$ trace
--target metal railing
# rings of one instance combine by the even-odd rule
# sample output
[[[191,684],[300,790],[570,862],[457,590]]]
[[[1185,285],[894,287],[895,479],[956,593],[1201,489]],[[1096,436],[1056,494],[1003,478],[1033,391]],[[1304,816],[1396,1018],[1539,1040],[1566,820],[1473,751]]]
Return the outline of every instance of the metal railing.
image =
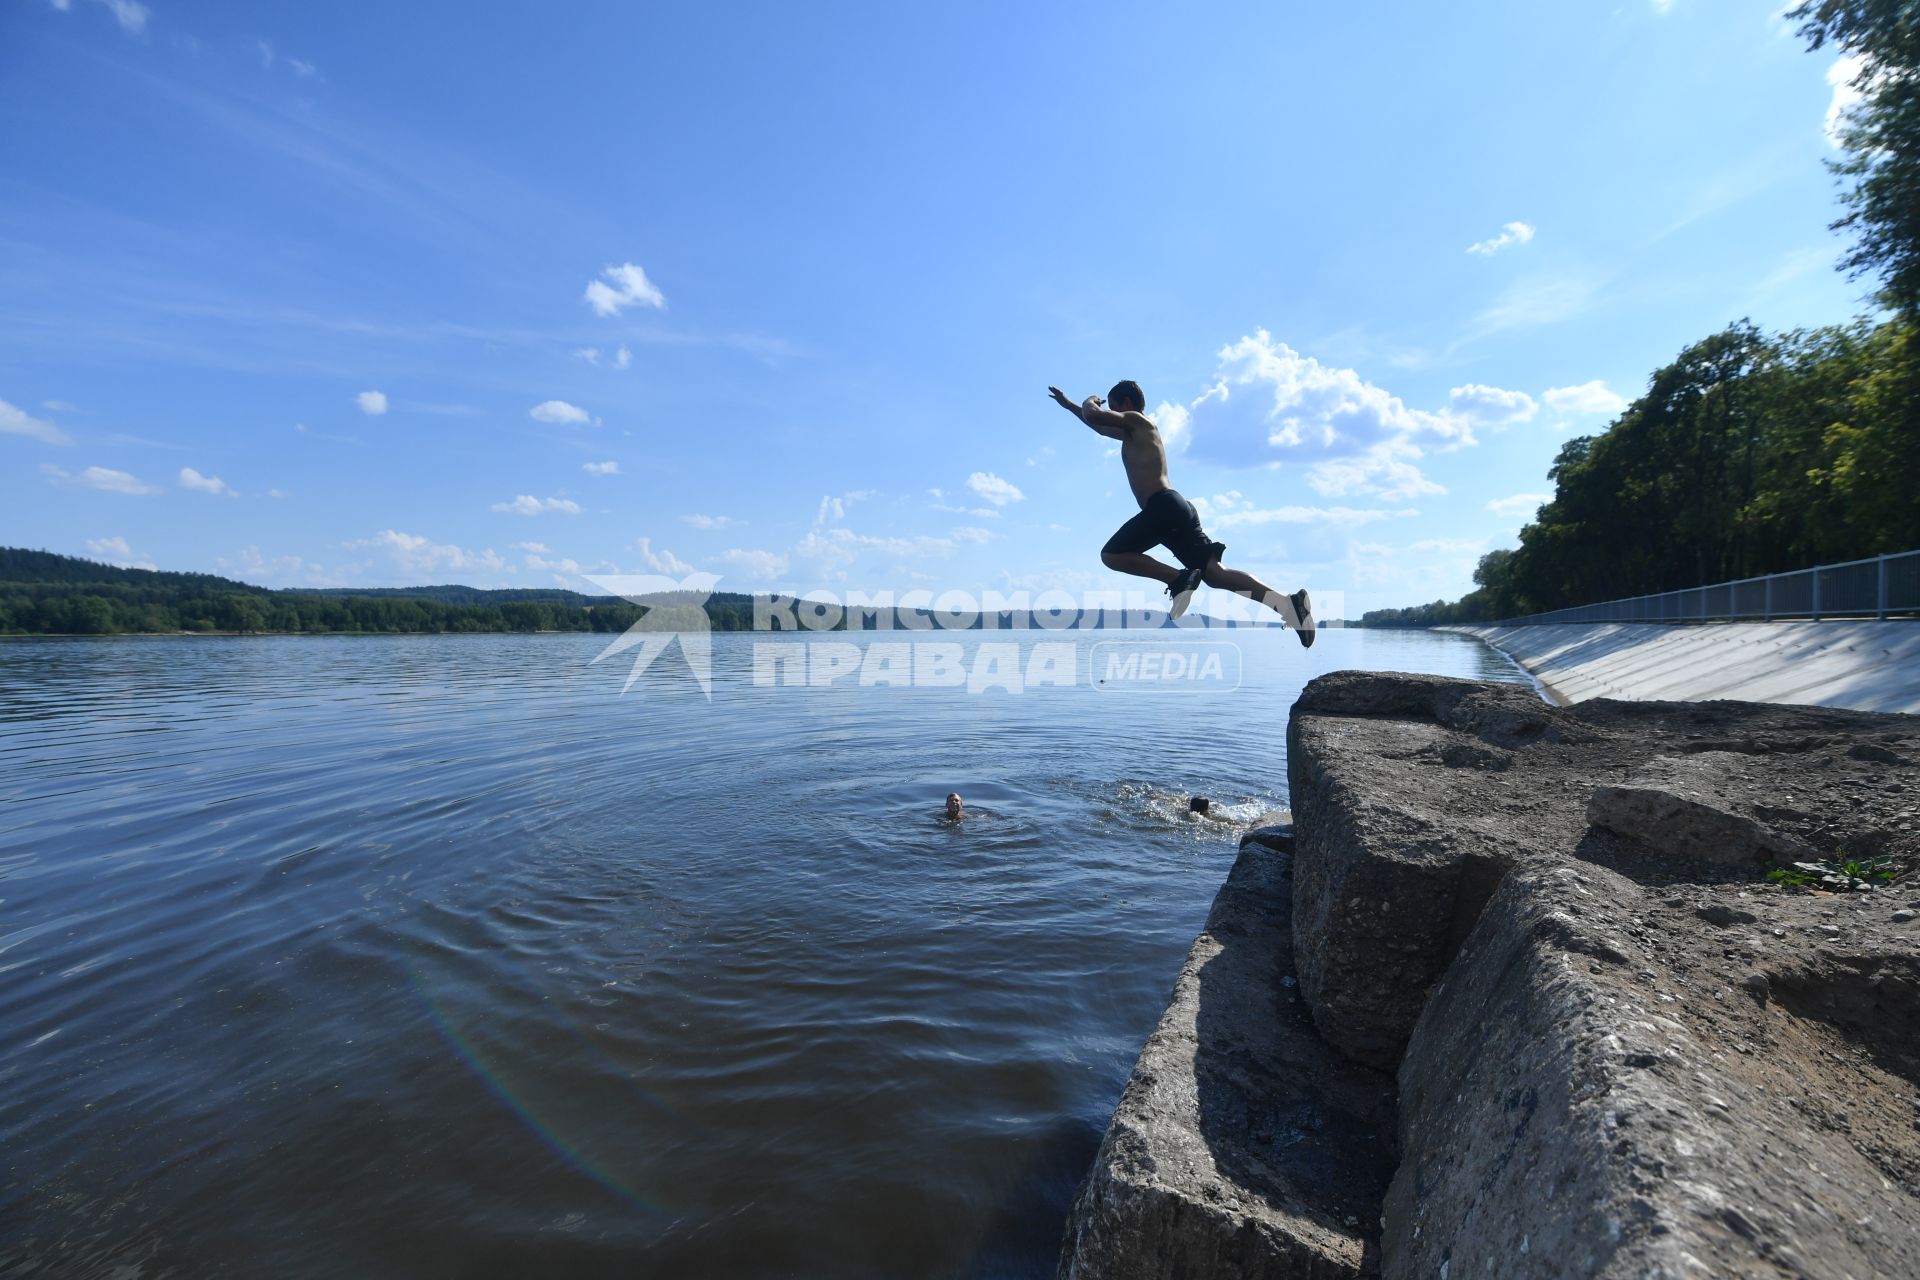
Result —
[[[1599,622],[1685,624],[1702,622],[1885,618],[1920,614],[1920,550],[1722,583],[1610,601],[1503,620],[1497,625],[1533,625]]]

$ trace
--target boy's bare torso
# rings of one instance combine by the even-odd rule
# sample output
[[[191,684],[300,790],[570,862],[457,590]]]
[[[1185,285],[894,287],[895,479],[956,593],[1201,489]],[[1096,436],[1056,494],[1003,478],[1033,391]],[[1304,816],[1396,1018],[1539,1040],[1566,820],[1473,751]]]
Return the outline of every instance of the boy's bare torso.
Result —
[[[1143,508],[1152,496],[1170,487],[1164,443],[1156,425],[1139,412],[1126,413],[1127,425],[1121,429],[1121,456],[1130,486],[1138,504]]]

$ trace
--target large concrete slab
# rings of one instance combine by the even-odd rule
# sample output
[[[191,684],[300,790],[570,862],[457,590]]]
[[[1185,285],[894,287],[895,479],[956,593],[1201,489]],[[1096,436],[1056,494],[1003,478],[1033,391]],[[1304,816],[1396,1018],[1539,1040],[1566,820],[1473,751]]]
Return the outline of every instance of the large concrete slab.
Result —
[[[1291,857],[1276,831],[1246,843],[1176,981],[1168,1009],[1142,1051],[1070,1218],[1059,1271],[1064,1280],[1170,1280],[1177,1277],[1304,1278],[1322,1280],[1378,1274],[1377,1240],[1382,1198],[1394,1165],[1392,1076],[1353,1065],[1317,1036],[1292,973]]]
[[[1920,1268],[1920,955],[1910,928],[1864,894],[1844,902],[1732,885],[1653,889],[1594,865],[1573,863],[1517,872],[1503,883],[1422,1015],[1399,1070],[1402,1159],[1388,1199],[1383,1255],[1389,1280],[1437,1277],[1840,1277],[1894,1280]]]
[[[1874,711],[1920,713],[1920,620],[1702,624],[1698,625],[1600,624],[1457,628],[1502,650],[1538,679],[1559,702],[1574,703],[1600,697],[1628,700],[1734,700],[1827,706]]]

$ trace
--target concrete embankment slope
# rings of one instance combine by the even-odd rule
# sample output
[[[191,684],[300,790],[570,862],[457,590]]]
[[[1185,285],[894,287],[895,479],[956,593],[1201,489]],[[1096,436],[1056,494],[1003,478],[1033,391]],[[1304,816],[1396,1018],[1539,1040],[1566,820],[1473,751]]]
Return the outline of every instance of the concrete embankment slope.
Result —
[[[1842,707],[1859,710],[1920,713],[1920,620],[1702,624],[1698,625],[1598,624],[1447,628],[1478,637],[1513,658],[1564,705],[1601,697],[1628,700],[1733,700]]]
[[[1287,737],[1293,832],[1246,843],[1128,1083],[1068,1224],[1061,1280],[1244,1278],[1683,1280],[1697,1276],[1912,1280],[1920,1242],[1920,718],[1805,706],[1600,700],[1554,709],[1518,685],[1340,671],[1311,681],[1292,710]],[[1767,881],[1767,865],[1846,854],[1887,860],[1896,878],[1878,891],[1820,895]]]

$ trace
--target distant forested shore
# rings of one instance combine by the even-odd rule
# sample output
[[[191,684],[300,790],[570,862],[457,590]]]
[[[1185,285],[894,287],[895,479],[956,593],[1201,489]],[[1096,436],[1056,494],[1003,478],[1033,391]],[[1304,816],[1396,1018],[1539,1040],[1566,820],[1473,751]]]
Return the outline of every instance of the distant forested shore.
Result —
[[[43,551],[0,547],[0,635],[68,634],[75,635],[182,633],[352,633],[411,634],[575,631],[620,633],[634,624],[646,611],[618,597],[593,597],[560,589],[479,589],[455,585],[389,589],[269,589],[213,575],[118,567]],[[720,592],[704,605],[712,630],[746,630],[752,625],[752,604],[749,596]]]

